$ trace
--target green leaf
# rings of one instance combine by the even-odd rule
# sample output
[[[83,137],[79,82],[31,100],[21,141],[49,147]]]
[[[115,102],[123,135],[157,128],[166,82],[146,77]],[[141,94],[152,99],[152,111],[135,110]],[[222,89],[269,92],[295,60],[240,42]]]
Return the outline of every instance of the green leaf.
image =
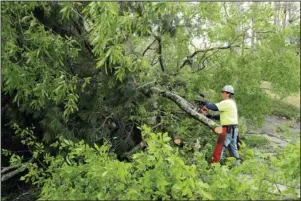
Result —
[[[172,187],[172,189],[179,191],[182,189],[183,185],[179,182],[175,183]]]
[[[98,62],[97,61],[96,69],[97,69],[103,66],[107,58],[105,57],[103,58]]]

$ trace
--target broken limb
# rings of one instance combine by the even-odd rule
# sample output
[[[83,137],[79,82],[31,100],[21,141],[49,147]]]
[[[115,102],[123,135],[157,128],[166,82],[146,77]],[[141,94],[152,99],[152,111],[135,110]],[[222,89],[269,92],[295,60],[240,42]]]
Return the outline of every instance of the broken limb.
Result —
[[[214,122],[214,121],[199,113],[193,108],[192,109],[192,104],[191,104],[183,98],[180,96],[176,94],[169,91],[164,91],[156,87],[152,87],[150,90],[154,93],[160,94],[160,95],[173,101],[174,102],[183,110],[189,115],[195,119],[199,121],[210,128],[215,131],[216,128],[220,126]]]
[[[22,172],[26,170],[27,168],[23,165],[25,164],[21,164],[18,169],[15,170],[7,173],[6,174],[2,174],[1,178],[1,182],[7,181],[9,179]],[[12,168],[7,167],[6,170],[6,171],[4,171],[5,168],[2,169],[1,173],[5,172],[8,171],[10,169],[17,168],[14,166],[10,167]],[[33,162],[34,158],[32,158],[27,162],[25,163],[29,163]]]
[[[173,101],[174,102],[183,110],[189,115],[195,119],[199,121],[210,128],[211,129],[216,133],[219,134],[222,132],[222,127],[214,122],[214,121],[210,119],[196,111],[195,107],[190,103],[187,101],[182,97],[172,92],[168,91],[164,91],[156,87],[151,87],[150,90],[153,93],[161,95],[161,96]],[[145,148],[145,143],[142,141],[141,143],[137,145],[131,150],[122,155],[125,157],[128,157],[133,154],[142,149]],[[174,139],[174,143],[177,144],[183,142],[179,139]]]

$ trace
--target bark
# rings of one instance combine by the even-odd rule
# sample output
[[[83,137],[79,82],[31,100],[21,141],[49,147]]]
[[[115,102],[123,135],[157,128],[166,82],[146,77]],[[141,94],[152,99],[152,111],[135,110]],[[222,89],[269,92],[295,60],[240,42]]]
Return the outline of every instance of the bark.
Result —
[[[8,171],[12,169],[14,169],[20,167],[20,165],[13,165],[15,166],[4,167],[2,168],[1,173],[2,174],[3,174]]]
[[[1,182],[7,181],[9,179],[20,173],[25,171],[27,168],[22,165],[20,165],[19,168],[13,171],[7,173],[1,176]],[[10,166],[12,167],[2,168],[4,169],[0,172],[3,173],[11,169],[16,168],[16,166]],[[28,162],[32,162],[34,160],[33,158],[28,161]],[[5,171],[3,170],[6,169]]]
[[[2,182],[6,181],[16,175],[26,170],[26,168],[22,166],[21,167],[17,169],[6,174],[2,175],[1,180]]]
[[[160,94],[160,95],[173,101],[174,102],[183,110],[189,115],[200,122],[207,126],[213,130],[217,127],[219,127],[219,125],[214,122],[214,121],[199,113],[194,109],[190,103],[180,96],[176,94],[169,91],[164,91],[156,87],[152,87],[151,90],[154,93]]]

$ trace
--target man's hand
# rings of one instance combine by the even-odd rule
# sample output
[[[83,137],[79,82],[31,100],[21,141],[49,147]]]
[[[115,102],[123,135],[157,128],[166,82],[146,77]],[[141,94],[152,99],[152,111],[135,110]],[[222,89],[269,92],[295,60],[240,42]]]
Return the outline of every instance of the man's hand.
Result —
[[[200,109],[200,113],[206,116],[207,114],[208,116],[208,110],[205,106],[201,106]]]
[[[221,134],[223,130],[223,128],[221,127],[216,127],[215,129],[214,127],[214,132],[218,134]]]

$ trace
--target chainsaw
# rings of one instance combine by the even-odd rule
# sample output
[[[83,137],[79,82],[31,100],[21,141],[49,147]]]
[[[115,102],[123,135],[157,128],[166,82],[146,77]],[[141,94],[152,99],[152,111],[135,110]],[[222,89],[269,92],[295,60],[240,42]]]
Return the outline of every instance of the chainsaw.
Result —
[[[194,102],[196,106],[197,111],[202,114],[205,115],[207,115],[209,111],[208,110],[205,106],[202,100],[199,100],[205,98],[205,95],[202,93],[200,93],[199,96],[199,98],[194,100]]]

